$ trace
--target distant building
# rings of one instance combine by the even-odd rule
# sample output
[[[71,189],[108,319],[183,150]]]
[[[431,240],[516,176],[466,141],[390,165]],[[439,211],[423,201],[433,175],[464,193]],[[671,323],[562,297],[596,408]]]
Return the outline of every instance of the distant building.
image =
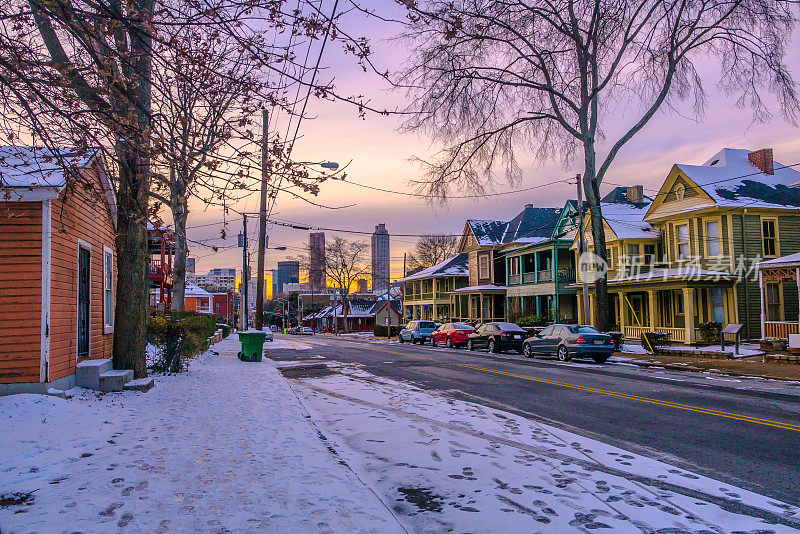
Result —
[[[324,289],[326,285],[325,264],[326,259],[325,248],[325,236],[324,232],[313,232],[309,234],[309,271],[308,275],[309,285],[315,290],[319,290]]]
[[[390,264],[389,247],[389,234],[384,223],[379,223],[376,227],[371,239],[372,263],[372,281],[373,291],[378,293],[386,291],[389,286],[389,268]]]
[[[236,282],[237,272],[235,268],[215,268],[210,270],[207,274],[195,274],[189,277],[187,268],[187,282],[191,282],[204,289],[209,290],[226,290],[236,291]]]
[[[283,293],[285,284],[299,283],[299,261],[284,261],[282,262],[278,262],[278,267],[274,274],[273,291],[273,296],[279,293]]]
[[[187,276],[194,276],[195,274],[196,260],[195,258],[187,257],[186,259],[185,272]]]
[[[368,282],[367,280],[362,278],[357,280],[357,292],[363,294],[368,292]]]

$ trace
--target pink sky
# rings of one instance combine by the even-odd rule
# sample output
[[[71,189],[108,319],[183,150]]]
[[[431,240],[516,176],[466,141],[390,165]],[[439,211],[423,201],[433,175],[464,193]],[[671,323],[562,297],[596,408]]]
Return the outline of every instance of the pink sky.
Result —
[[[752,125],[750,111],[735,108],[731,99],[713,91],[718,73],[710,67],[705,80],[711,103],[701,123],[676,114],[663,111],[619,153],[607,177],[608,182],[630,185],[642,184],[653,191],[658,188],[674,163],[700,164],[722,147],[754,149],[773,147],[776,162],[791,164],[800,162],[800,132],[777,116],[768,124]],[[414,234],[435,232],[460,233],[467,218],[509,220],[528,202],[538,206],[561,207],[566,199],[575,197],[574,185],[557,185],[530,192],[477,201],[455,200],[444,206],[431,207],[424,200],[367,190],[340,182],[328,182],[314,200],[327,205],[357,204],[350,208],[333,211],[315,207],[285,195],[279,196],[274,216],[303,224],[372,232],[376,223],[385,222],[390,233]],[[398,117],[369,114],[362,120],[352,105],[317,100],[312,97],[308,109],[314,120],[304,120],[294,151],[295,160],[330,160],[349,165],[348,177],[354,181],[393,190],[410,191],[408,181],[420,175],[420,169],[409,160],[412,156],[425,156],[435,151],[429,140],[413,134],[398,134]],[[364,94],[378,107],[403,108],[406,98],[372,73],[364,73],[334,45],[327,48],[322,63],[330,67],[321,73],[320,81],[333,79],[338,92],[343,95]],[[384,40],[397,29],[351,13],[346,26],[372,39],[373,61],[384,69],[396,70],[405,56],[399,43]],[[498,184],[496,191],[523,188],[572,176],[581,171],[579,163],[565,169],[556,162],[544,165],[536,164],[528,154],[519,153],[524,175],[521,184]],[[229,248],[216,253],[195,245],[190,254],[197,258],[197,271],[203,272],[213,267],[241,267],[241,248]],[[189,230],[189,238],[219,245],[234,245],[242,223],[238,219],[228,227],[228,239],[219,239],[220,225]],[[309,239],[307,232],[276,226],[268,229],[271,244],[304,247]],[[412,248],[415,238],[398,237],[391,240],[392,279],[402,276],[403,252]],[[220,211],[194,202],[188,226],[197,226],[223,220]],[[274,268],[277,262],[298,254],[298,249],[284,252],[267,251],[267,268]],[[800,78],[800,47],[794,46],[789,59],[796,77]],[[239,210],[257,211],[257,194],[236,205]],[[610,140],[617,134],[612,125],[606,124]],[[381,0],[396,13],[397,9],[390,0]],[[256,224],[248,226],[255,238]]]

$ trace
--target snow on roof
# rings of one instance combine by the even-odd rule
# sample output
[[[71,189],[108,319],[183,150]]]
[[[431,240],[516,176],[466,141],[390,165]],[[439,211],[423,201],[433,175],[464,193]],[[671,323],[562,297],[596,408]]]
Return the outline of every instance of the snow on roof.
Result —
[[[468,224],[471,226],[473,234],[478,242],[479,245],[484,246],[498,245],[502,243],[503,237],[507,228],[508,223],[500,221],[486,220],[467,220]]]
[[[759,267],[760,269],[793,266],[800,266],[800,253],[793,254],[777,258],[760,262]]]
[[[427,268],[399,280],[402,281],[409,281],[427,278],[454,276],[468,276],[468,253],[461,253],[439,263],[439,264]]]
[[[800,183],[800,172],[774,161],[774,175],[765,174],[752,164],[748,158],[750,150],[724,148],[702,165],[694,165],[678,164],[677,167],[693,181],[720,206],[739,206],[773,208],[800,207],[800,191],[794,188]]]
[[[465,293],[485,291],[506,291],[506,287],[493,284],[486,284],[484,285],[472,286],[456,289],[451,293]]]
[[[658,229],[643,220],[650,204],[646,203],[637,206],[629,203],[602,203],[601,208],[602,214],[604,219],[619,239],[639,239],[658,238],[660,234]]]
[[[537,207],[527,204],[521,212],[508,222],[493,220],[467,220],[477,241],[480,246],[493,246],[515,242],[528,238],[543,237],[550,237],[561,214],[562,208],[555,208]]]
[[[63,187],[66,183],[66,175],[68,171],[84,168],[98,152],[98,148],[82,150],[63,148],[53,151],[47,148],[22,146],[1,146],[0,151],[0,187]]]
[[[375,303],[373,300],[359,299],[353,299],[348,301],[348,317],[367,317],[371,316],[371,311]]]
[[[196,297],[210,297],[212,293],[210,293],[196,285],[192,283],[186,283],[185,296]]]

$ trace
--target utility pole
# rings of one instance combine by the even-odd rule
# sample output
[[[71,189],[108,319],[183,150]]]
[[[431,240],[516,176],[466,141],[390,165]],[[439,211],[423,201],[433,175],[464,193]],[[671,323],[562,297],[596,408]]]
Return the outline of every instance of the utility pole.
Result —
[[[242,290],[243,301],[242,306],[243,314],[242,323],[242,327],[245,332],[248,328],[248,281],[247,277],[248,273],[247,256],[248,258],[247,249],[247,215],[243,213],[243,234],[242,245],[243,249]]]
[[[584,227],[583,189],[581,179],[581,174],[576,175],[579,222],[579,259],[578,270],[580,271],[580,258],[586,250]],[[580,272],[582,286],[583,313],[579,319],[582,324],[588,324],[591,314],[589,305],[588,283],[584,272]]]
[[[264,283],[265,268],[266,226],[266,208],[268,192],[267,187],[269,175],[268,134],[268,113],[265,108],[262,112],[262,151],[261,174],[260,200],[259,215],[259,231],[257,273],[255,328],[261,330],[263,325]]]

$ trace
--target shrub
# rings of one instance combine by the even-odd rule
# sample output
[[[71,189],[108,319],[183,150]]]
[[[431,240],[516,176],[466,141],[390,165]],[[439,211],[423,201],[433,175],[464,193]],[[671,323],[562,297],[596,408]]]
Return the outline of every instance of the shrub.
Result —
[[[521,317],[516,323],[518,326],[525,327],[532,327],[547,326],[551,321],[547,315],[528,315],[530,316]]]
[[[701,323],[698,327],[698,331],[704,342],[711,343],[719,342],[723,325],[721,322],[711,321]]]
[[[149,317],[147,328],[148,341],[160,348],[161,353],[151,368],[155,371],[175,373],[185,370],[187,361],[191,358],[207,350],[209,346],[208,338],[216,332],[215,316],[190,312],[171,311],[165,314],[154,314]]]
[[[642,347],[649,350],[651,347],[655,352],[659,347],[668,345],[669,339],[669,334],[662,332],[643,332],[641,336],[641,341]]]
[[[387,337],[387,330],[387,326],[383,325],[374,325],[373,332],[376,337]],[[393,325],[389,327],[390,329],[390,333],[391,337],[397,336],[399,331],[399,327]]]
[[[231,329],[231,326],[227,324],[223,323],[216,323],[216,328],[222,331],[222,335],[223,339],[228,337],[230,333]]]

